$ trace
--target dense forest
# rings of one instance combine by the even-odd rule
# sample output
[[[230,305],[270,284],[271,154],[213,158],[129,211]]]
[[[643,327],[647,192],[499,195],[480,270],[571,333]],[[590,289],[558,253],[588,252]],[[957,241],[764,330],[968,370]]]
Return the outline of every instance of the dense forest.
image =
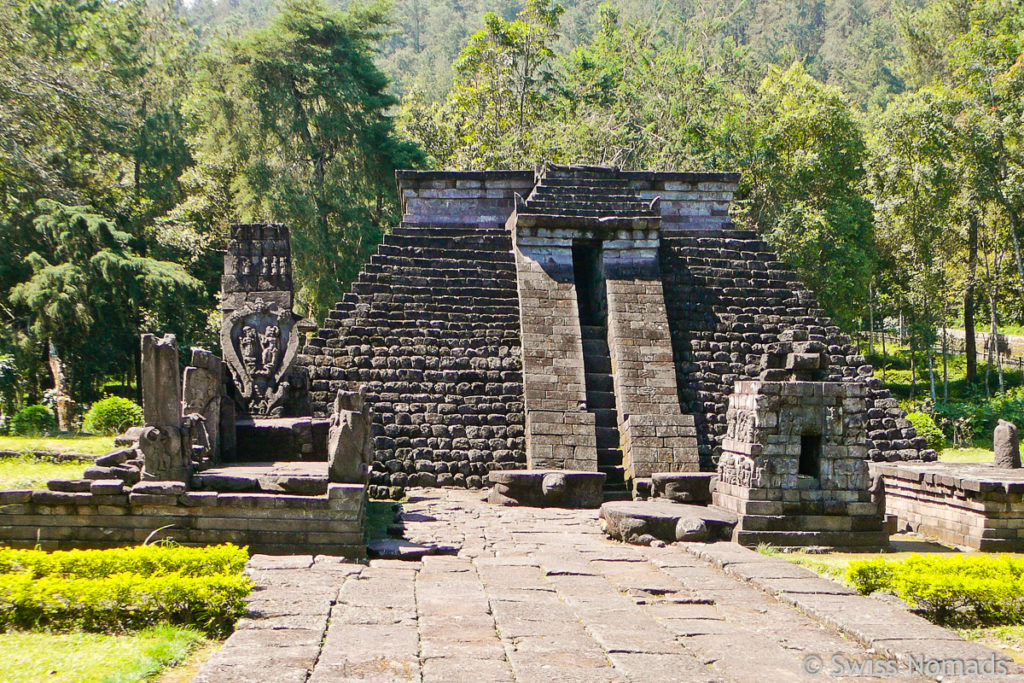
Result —
[[[743,179],[733,213],[738,226],[756,230],[800,273],[832,315],[850,331],[899,325],[913,349],[930,350],[943,327],[991,328],[1024,323],[1024,5],[1014,0],[731,0],[621,1],[399,0],[391,4],[296,0],[5,0],[0,19],[9,37],[0,47],[0,236],[7,246],[0,255],[0,388],[4,412],[46,398],[58,381],[81,404],[135,381],[139,332],[175,332],[183,345],[214,343],[221,255],[230,222],[272,219],[292,226],[298,295],[303,311],[318,318],[342,295],[383,232],[399,221],[393,171],[400,168],[529,168],[541,160],[613,164],[628,169],[737,170]]]

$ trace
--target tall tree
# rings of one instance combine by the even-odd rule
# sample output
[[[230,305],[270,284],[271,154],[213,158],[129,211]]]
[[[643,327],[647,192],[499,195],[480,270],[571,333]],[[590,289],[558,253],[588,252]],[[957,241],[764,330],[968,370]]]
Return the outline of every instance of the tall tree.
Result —
[[[269,26],[239,40],[230,40],[203,60],[191,107],[196,134],[193,142],[198,163],[196,189],[227,193],[231,210],[220,218],[280,221],[291,225],[299,293],[313,315],[322,315],[342,294],[386,226],[398,221],[393,171],[422,164],[422,153],[396,136],[388,111],[397,101],[388,92],[388,80],[373,63],[373,48],[388,22],[383,5],[372,5],[346,13],[330,9],[318,0],[284,0]]]

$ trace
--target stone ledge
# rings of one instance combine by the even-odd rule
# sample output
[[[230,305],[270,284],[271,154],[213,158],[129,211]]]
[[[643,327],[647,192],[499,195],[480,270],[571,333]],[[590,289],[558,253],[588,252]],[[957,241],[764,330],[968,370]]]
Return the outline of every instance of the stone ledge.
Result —
[[[489,473],[488,478],[493,487],[487,501],[493,504],[514,506],[584,508],[597,508],[603,501],[603,488],[606,475],[600,472],[565,470],[494,470]]]

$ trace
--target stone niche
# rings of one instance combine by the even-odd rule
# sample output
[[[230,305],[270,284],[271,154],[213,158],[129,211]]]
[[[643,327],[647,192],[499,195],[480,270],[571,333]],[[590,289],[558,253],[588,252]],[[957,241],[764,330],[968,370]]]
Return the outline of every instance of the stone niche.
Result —
[[[888,545],[888,535],[883,529],[883,516],[872,501],[866,449],[866,428],[867,388],[860,382],[784,381],[737,381],[727,411],[727,429],[713,494],[713,504],[739,514],[734,540],[748,546],[766,542],[775,546],[876,547]],[[803,363],[811,363],[810,354],[790,354],[789,371]],[[770,370],[762,375],[777,376]]]

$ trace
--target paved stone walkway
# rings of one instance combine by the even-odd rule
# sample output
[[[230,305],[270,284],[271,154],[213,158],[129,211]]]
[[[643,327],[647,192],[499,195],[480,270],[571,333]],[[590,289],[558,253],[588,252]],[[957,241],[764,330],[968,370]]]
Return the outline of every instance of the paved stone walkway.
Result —
[[[496,507],[481,502],[482,493],[462,490],[415,490],[403,508],[407,539],[461,546],[458,556],[429,556],[420,561],[373,560],[366,566],[323,556],[253,557],[249,570],[259,588],[251,595],[248,617],[194,679],[201,683],[227,681],[322,682],[357,680],[437,681],[814,681],[851,679],[837,673],[834,656],[860,667],[868,660],[918,653],[928,657],[990,658],[994,653],[879,600],[857,596],[781,559],[766,557],[731,544],[650,548],[625,545],[606,540],[598,525],[596,511]],[[935,680],[907,674],[903,665],[898,680]],[[823,671],[808,675],[805,667],[821,661]],[[1024,680],[1016,668],[1001,680]]]

